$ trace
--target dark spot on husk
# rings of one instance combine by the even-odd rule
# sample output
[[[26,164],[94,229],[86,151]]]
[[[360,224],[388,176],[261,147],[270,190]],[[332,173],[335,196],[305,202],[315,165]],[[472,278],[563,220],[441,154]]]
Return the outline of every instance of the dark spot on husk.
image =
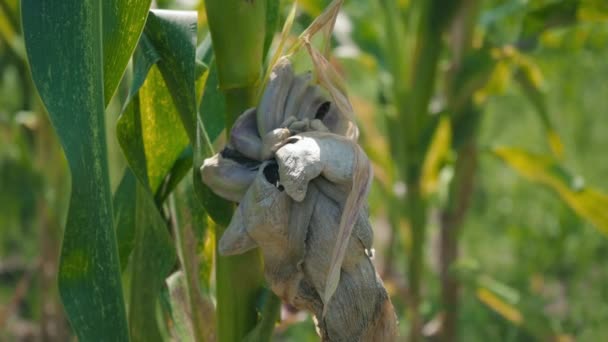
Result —
[[[266,179],[269,183],[274,185],[276,187],[281,191],[285,189],[284,188],[280,183],[280,181],[278,169],[278,164],[275,162],[271,162],[264,167],[263,172]]]
[[[315,117],[316,119],[323,120],[326,114],[328,113],[331,106],[331,102],[327,101],[323,103],[322,103],[317,110]]]
[[[256,160],[247,157],[238,151],[238,150],[227,147],[225,147],[220,153],[223,158],[229,159],[234,161],[248,168],[253,169],[258,169],[260,162]]]

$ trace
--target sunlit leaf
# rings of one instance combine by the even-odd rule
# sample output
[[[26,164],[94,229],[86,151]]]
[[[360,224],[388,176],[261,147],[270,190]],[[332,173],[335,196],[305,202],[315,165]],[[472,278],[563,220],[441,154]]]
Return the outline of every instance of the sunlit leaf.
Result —
[[[577,19],[588,22],[591,21],[599,21],[603,22],[608,21],[608,2],[601,0],[582,0],[579,6],[577,14]]]
[[[72,192],[62,248],[58,279],[60,292],[66,313],[80,341],[104,340],[111,341],[128,341],[128,333],[120,277],[120,268],[114,229],[108,170],[104,116],[105,99],[104,94],[101,1],[89,0],[37,1],[25,0],[22,4],[22,19],[27,52],[33,79],[66,154],[71,174]]]
[[[124,153],[131,168],[138,178],[146,184],[152,192],[156,192],[162,181],[188,143],[188,138],[181,123],[177,110],[161,75],[156,66],[152,66],[147,78],[142,87],[121,115],[117,124],[117,136]]]
[[[558,193],[561,199],[580,216],[586,219],[596,226],[596,228],[605,234],[608,234],[608,195],[605,194],[595,189],[584,186],[578,177],[573,177],[551,157],[543,155],[537,155],[521,150],[514,148],[501,147],[493,150],[494,154],[499,157],[522,176],[532,181],[547,186]]]
[[[431,143],[427,151],[422,169],[421,184],[423,192],[428,195],[436,191],[439,181],[439,173],[442,166],[449,154],[451,146],[451,126],[450,121],[446,116],[440,119]]]
[[[481,287],[477,289],[476,294],[478,299],[493,310],[505,318],[517,325],[521,324],[523,320],[522,314],[520,312],[517,308],[506,302],[486,288]]]
[[[176,11],[154,10],[150,13],[144,32],[159,55],[158,68],[166,84],[190,141],[194,141],[196,133],[196,107],[197,101],[195,91],[196,69],[195,65],[196,45],[196,27],[197,23],[196,12],[188,11]]]

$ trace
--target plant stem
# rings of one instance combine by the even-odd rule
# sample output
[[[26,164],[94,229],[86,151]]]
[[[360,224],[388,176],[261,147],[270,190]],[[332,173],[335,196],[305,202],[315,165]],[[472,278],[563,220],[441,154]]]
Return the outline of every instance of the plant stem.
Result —
[[[426,217],[427,201],[421,190],[421,170],[429,143],[424,136],[424,132],[431,128],[431,118],[428,114],[428,108],[434,88],[437,68],[442,48],[442,36],[443,30],[447,25],[459,1],[432,0],[425,3],[421,13],[409,82],[409,89],[406,100],[398,104],[401,131],[405,134],[405,154],[400,162],[402,163],[401,174],[407,185],[406,204],[410,218],[412,237],[412,247],[408,268],[408,274],[410,290],[410,306],[409,306],[411,325],[409,340],[413,342],[421,340],[422,319],[420,315],[419,308],[421,301],[421,288],[426,230]]]
[[[458,257],[458,239],[462,222],[468,209],[473,188],[477,154],[475,140],[471,139],[458,150],[455,168],[455,175],[450,187],[448,197],[448,205],[442,212],[440,216],[440,261],[441,295],[445,313],[442,324],[441,333],[442,341],[457,341],[457,330],[459,295],[459,282],[456,274],[452,271],[452,267]]]
[[[461,226],[469,206],[473,190],[477,156],[476,145],[476,129],[479,119],[479,112],[474,106],[471,98],[463,100],[466,104],[459,111],[454,103],[448,103],[452,116],[452,133],[457,138],[453,140],[452,147],[456,152],[456,161],[454,167],[454,177],[449,187],[447,204],[440,213],[440,265],[441,295],[444,312],[441,330],[441,340],[446,341],[455,341],[459,338],[457,332],[459,301],[459,280],[452,268],[458,257],[458,245]],[[460,71],[464,57],[471,50],[474,27],[479,9],[479,0],[463,0],[452,24],[450,40],[452,53],[452,67],[448,76],[448,85],[453,84],[450,78]],[[453,86],[447,86],[448,98],[455,98],[449,93],[454,91]],[[462,127],[464,125],[473,127]]]
[[[255,101],[261,75],[262,61],[266,31],[266,8],[267,4],[265,0],[248,1],[238,0],[207,0],[205,4],[216,62],[218,67],[218,75],[220,88],[224,93],[226,100],[226,132],[230,132],[232,125],[238,116],[245,110],[256,105]],[[256,327],[258,315],[256,305],[263,288],[262,257],[257,249],[239,256],[221,257],[216,251],[216,281],[217,293],[218,341],[223,342],[241,341],[246,335]],[[226,227],[216,225],[216,243],[220,239]],[[274,323],[265,328],[272,331]],[[268,332],[265,336],[271,336]]]
[[[409,288],[410,300],[409,306],[410,326],[410,330],[409,341],[419,341],[421,338],[422,319],[420,315],[419,308],[421,301],[421,282],[423,270],[424,250],[426,231],[426,214],[427,204],[421,192],[419,179],[413,182],[408,184],[408,191],[406,200],[410,221],[412,240],[412,244],[408,267]]]

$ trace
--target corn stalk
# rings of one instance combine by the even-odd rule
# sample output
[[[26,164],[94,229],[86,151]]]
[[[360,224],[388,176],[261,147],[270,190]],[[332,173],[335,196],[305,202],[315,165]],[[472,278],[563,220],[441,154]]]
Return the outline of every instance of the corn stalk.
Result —
[[[254,107],[261,74],[264,49],[267,1],[217,0],[210,0],[205,3],[214,52],[218,69],[219,86],[226,99],[226,132],[229,132],[235,120],[246,108]],[[218,322],[218,341],[240,341],[254,328],[257,322],[256,306],[263,287],[262,259],[258,250],[254,250],[239,256],[223,257],[216,253],[217,312]],[[217,224],[215,235],[217,239],[221,237],[226,227]],[[230,217],[226,217],[224,222],[229,222]]]

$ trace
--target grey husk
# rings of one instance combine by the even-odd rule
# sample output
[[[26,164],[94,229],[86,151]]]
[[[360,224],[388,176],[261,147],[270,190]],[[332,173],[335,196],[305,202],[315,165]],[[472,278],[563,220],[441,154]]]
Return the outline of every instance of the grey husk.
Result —
[[[392,341],[396,339],[396,316],[388,295],[371,261],[373,233],[365,203],[372,174],[369,160],[357,143],[356,125],[348,115],[340,112],[324,94],[320,87],[312,83],[310,72],[295,77],[289,59],[283,58],[274,68],[258,107],[247,110],[237,119],[231,131],[230,139],[223,151],[206,160],[201,169],[202,179],[217,195],[240,203],[218,246],[221,255],[236,255],[259,246],[264,257],[265,277],[273,292],[294,307],[309,311],[315,316],[319,333],[323,341]],[[333,254],[342,251],[339,278],[335,284],[327,284]],[[347,237],[339,242],[339,228],[346,225]],[[337,243],[342,242],[342,248],[336,248]]]

